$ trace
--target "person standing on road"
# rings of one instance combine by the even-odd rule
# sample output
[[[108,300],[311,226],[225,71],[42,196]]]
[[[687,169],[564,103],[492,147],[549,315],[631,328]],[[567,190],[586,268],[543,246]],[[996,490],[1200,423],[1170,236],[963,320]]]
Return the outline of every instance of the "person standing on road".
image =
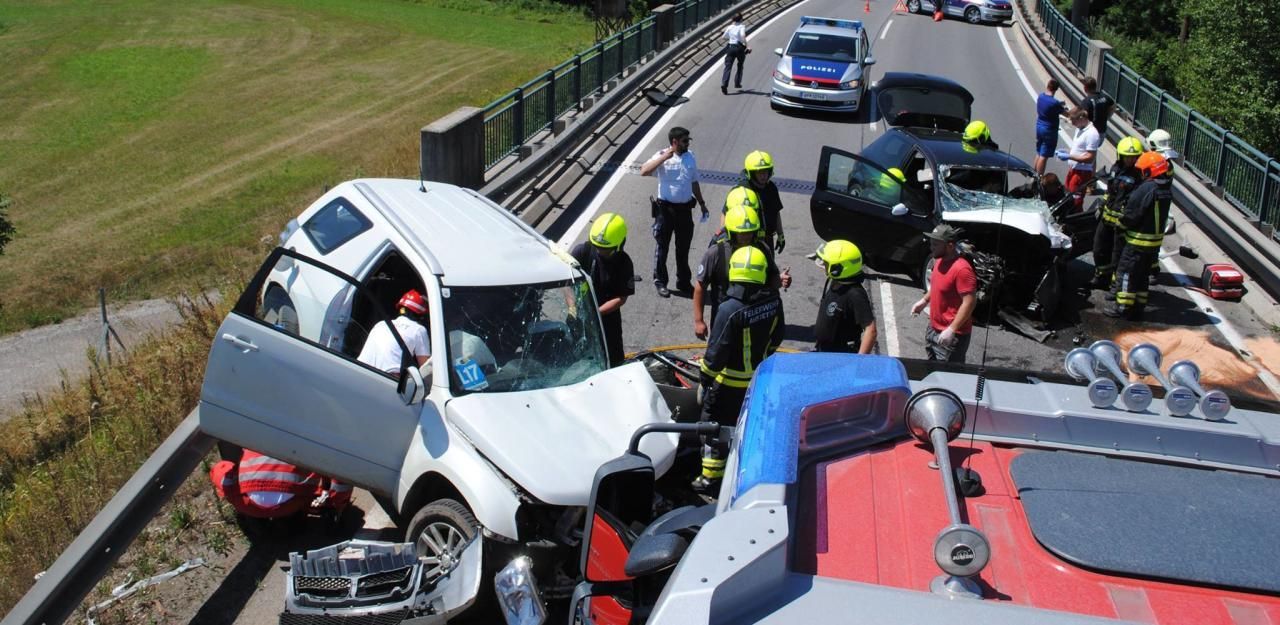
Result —
[[[1036,142],[1036,155],[1033,166],[1037,176],[1044,176],[1048,159],[1054,156],[1057,146],[1059,130],[1059,118],[1066,113],[1066,104],[1054,97],[1060,86],[1056,79],[1049,79],[1046,85],[1045,91],[1038,96],[1036,105],[1037,111],[1037,117],[1035,130]]]
[[[724,218],[727,234],[725,238],[712,244],[705,253],[698,267],[692,298],[695,336],[702,340],[708,336],[708,325],[713,325],[720,303],[724,301],[730,283],[728,273],[729,261],[733,253],[740,248],[750,246],[758,248],[765,254],[767,265],[765,286],[772,289],[787,288],[792,284],[789,270],[779,271],[773,255],[759,237],[761,229],[760,219],[755,208],[760,202],[752,190],[738,187],[730,191],[727,203],[732,206],[726,213]],[[710,304],[710,317],[704,317],[703,306]],[[709,318],[712,324],[705,322]]]
[[[1068,118],[1076,130],[1070,150],[1056,150],[1055,155],[1058,159],[1068,163],[1069,170],[1066,180],[1067,193],[1078,194],[1075,198],[1075,211],[1079,211],[1083,204],[1083,188],[1093,177],[1096,156],[1101,144],[1101,139],[1095,127],[1091,125],[1087,112],[1082,107],[1077,107],[1068,112]]]
[[[746,45],[747,35],[742,13],[738,12],[733,17],[732,23],[725,29],[724,36],[726,43],[724,54],[724,66],[721,83],[721,92],[726,95],[732,68],[736,61],[737,69],[734,85],[737,89],[742,89],[742,76],[745,57],[752,50]]]
[[[730,287],[717,315],[713,321],[710,340],[701,365],[702,406],[701,421],[715,421],[723,426],[736,426],[747,389],[758,366],[780,346],[785,326],[782,303],[777,291],[765,286],[768,260],[763,249],[748,245],[736,250],[730,259],[729,270]],[[703,446],[702,473],[694,480],[693,487],[700,492],[709,492],[715,489],[723,477],[728,446],[728,441],[713,440]]]
[[[369,333],[357,360],[398,377],[403,366],[409,364],[404,357],[405,348],[413,356],[415,365],[421,367],[427,363],[431,354],[430,343],[426,326],[429,311],[426,299],[414,288],[402,295],[397,304],[399,316],[392,320],[376,324]]]
[[[1105,139],[1109,119],[1115,107],[1115,101],[1108,95],[1098,90],[1096,79],[1090,76],[1083,79],[1082,83],[1085,93],[1085,97],[1081,103],[1081,107],[1086,111],[1093,126],[1098,133],[1100,140]]]
[[[743,177],[735,187],[750,189],[759,197],[760,202],[757,209],[761,220],[761,241],[765,247],[781,254],[785,246],[785,239],[780,214],[783,208],[778,188],[772,180],[774,165],[770,154],[759,149],[747,155],[744,161]]]
[[[1125,231],[1125,245],[1118,261],[1113,289],[1115,306],[1104,310],[1108,317],[1123,317],[1133,320],[1140,320],[1148,300],[1150,267],[1157,262],[1172,200],[1172,180],[1167,158],[1157,152],[1149,151],[1139,156],[1136,165],[1144,180],[1130,195],[1120,220],[1120,225]]]
[[[693,233],[692,209],[696,203],[700,207],[703,221],[708,217],[708,211],[701,191],[696,160],[689,148],[691,138],[688,130],[677,126],[668,131],[669,146],[657,153],[641,166],[641,176],[655,175],[659,178],[657,195],[651,199],[651,211],[654,221],[652,229],[656,241],[654,279],[659,297],[671,297],[667,287],[669,275],[666,264],[670,242],[674,233],[676,251],[677,291],[692,292],[691,275],[688,256]]]
[[[816,253],[818,264],[824,269],[827,280],[819,306],[815,328],[815,352],[853,352],[870,355],[876,346],[877,327],[869,296],[862,282],[863,256],[857,246],[847,240],[833,240],[818,246]]]
[[[604,213],[594,220],[587,242],[579,243],[571,250],[571,254],[590,278],[595,292],[611,368],[619,366],[624,360],[624,347],[620,309],[634,292],[634,270],[631,258],[623,249],[627,234],[627,226],[622,217],[615,213]]]
[[[934,262],[924,296],[911,307],[913,317],[928,307],[929,321],[925,339],[927,360],[963,363],[970,342],[973,316],[977,301],[977,278],[971,264],[957,252],[957,243],[960,231],[950,225],[940,224],[924,236],[930,238],[930,249]]]
[[[1107,176],[1107,190],[1103,200],[1102,212],[1095,233],[1092,251],[1095,269],[1091,286],[1096,289],[1107,289],[1111,286],[1116,264],[1123,250],[1125,233],[1120,223],[1129,195],[1141,180],[1141,174],[1135,167],[1136,162],[1144,150],[1140,139],[1130,136],[1122,139],[1117,145],[1118,160]]]

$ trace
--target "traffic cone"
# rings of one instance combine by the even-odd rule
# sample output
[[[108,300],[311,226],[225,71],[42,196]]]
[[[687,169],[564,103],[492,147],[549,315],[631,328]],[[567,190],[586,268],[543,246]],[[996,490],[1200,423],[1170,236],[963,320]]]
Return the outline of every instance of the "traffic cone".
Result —
[[[871,12],[870,7],[869,0],[866,0],[865,4],[864,5],[864,11],[869,14]]]
[[[943,20],[943,14],[940,8],[934,10],[933,19],[935,22],[939,22]]]

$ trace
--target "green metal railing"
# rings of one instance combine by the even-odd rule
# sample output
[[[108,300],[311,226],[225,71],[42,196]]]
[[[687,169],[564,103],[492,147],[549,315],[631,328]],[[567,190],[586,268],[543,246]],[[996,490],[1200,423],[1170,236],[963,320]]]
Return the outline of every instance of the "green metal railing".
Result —
[[[642,58],[657,49],[659,33],[654,15],[649,15],[638,23],[598,43],[484,107],[484,165],[487,170],[515,152],[533,136],[550,127],[557,118],[571,110],[580,109],[583,99],[602,91],[608,81],[622,75],[627,67],[639,63]],[[687,0],[676,5],[673,11],[674,35],[679,36],[722,11],[738,0]]]
[[[1127,113],[1138,127],[1146,131],[1162,128],[1169,132],[1182,157],[1182,164],[1203,178],[1222,188],[1224,198],[1251,219],[1272,226],[1271,238],[1280,242],[1280,161],[1263,153],[1148,80],[1108,52],[1103,56],[1100,89],[1115,99],[1118,108]],[[1079,71],[1084,72],[1088,50],[1088,38],[1068,22],[1049,0],[1036,0],[1036,10],[1049,33]]]

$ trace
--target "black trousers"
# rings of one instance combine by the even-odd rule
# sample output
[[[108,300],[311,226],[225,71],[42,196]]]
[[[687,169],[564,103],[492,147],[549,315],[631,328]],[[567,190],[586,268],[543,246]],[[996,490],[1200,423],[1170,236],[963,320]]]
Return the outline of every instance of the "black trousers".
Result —
[[[1096,230],[1093,245],[1093,255],[1095,266],[1094,274],[1096,283],[1108,287],[1115,272],[1117,262],[1125,244],[1124,239],[1124,231],[1104,221],[1100,221]]]
[[[707,384],[704,380],[701,419],[703,421],[712,421],[724,426],[736,426],[746,395],[746,388],[728,386],[712,381]],[[704,476],[709,478],[723,476],[724,459],[728,456],[729,441],[708,440],[702,451]],[[714,475],[718,468],[721,475]]]
[[[1132,319],[1140,318],[1148,301],[1149,291],[1149,278],[1152,265],[1158,260],[1159,247],[1144,248],[1126,243],[1117,264],[1116,276],[1112,289],[1117,310],[1122,314]]]
[[[746,46],[739,44],[728,44],[725,49],[724,56],[725,60],[721,83],[723,88],[728,86],[732,68],[736,60],[737,68],[736,78],[734,83],[736,87],[740,88],[742,83],[743,67],[746,54]]]
[[[684,204],[674,204],[660,200],[655,200],[654,221],[652,229],[656,242],[655,252],[654,281],[656,286],[667,287],[669,276],[666,264],[672,237],[674,234],[675,243],[677,282],[681,284],[690,284],[692,275],[689,263],[689,254],[694,228],[692,210],[695,205],[694,201]]]
[[[624,352],[621,313],[616,311],[610,314],[600,315],[608,354],[610,368],[622,365],[624,358]]]

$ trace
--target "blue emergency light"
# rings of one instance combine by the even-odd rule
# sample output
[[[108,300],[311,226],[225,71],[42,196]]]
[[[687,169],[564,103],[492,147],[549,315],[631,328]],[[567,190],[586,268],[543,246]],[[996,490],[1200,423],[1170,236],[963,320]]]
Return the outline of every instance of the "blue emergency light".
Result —
[[[852,20],[811,16],[803,16],[801,19],[801,26],[812,25],[826,26],[851,29],[857,31],[862,30],[863,26],[862,22],[858,20]]]

